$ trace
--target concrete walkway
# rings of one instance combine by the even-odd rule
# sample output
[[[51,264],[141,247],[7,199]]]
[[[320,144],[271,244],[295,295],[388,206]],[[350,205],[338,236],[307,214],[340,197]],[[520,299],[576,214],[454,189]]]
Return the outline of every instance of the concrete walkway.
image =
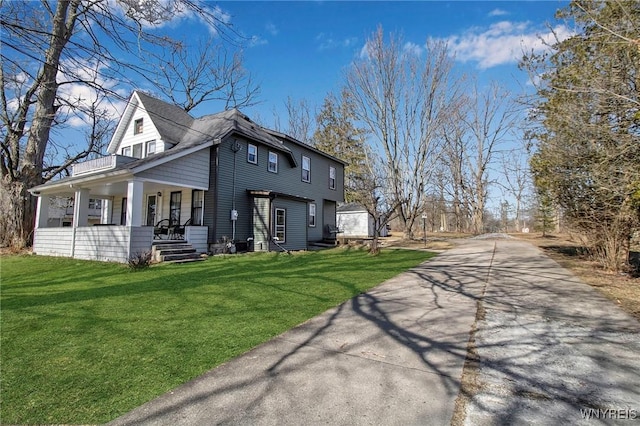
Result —
[[[581,409],[604,410],[615,409],[640,419],[640,324],[525,242],[468,240],[461,245],[329,311],[113,421],[111,425],[197,425],[222,424],[279,425],[296,424],[403,425],[415,424],[450,425],[459,395],[458,418],[466,418],[465,424],[556,424],[560,422],[581,423]],[[460,393],[462,373],[477,380],[474,392]],[[464,368],[469,346],[481,358],[477,369]]]

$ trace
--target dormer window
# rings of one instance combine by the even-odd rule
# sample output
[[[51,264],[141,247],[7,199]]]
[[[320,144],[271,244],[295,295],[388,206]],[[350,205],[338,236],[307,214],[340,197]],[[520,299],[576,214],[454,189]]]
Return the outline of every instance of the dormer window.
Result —
[[[143,133],[143,118],[139,118],[141,119],[136,119],[134,122],[134,135],[140,134]]]
[[[132,153],[132,157],[140,159],[141,157],[142,159],[142,153],[143,147],[142,143],[137,144],[133,145]]]
[[[151,141],[146,142],[146,156],[154,154],[156,151],[156,142],[155,140],[151,140]]]

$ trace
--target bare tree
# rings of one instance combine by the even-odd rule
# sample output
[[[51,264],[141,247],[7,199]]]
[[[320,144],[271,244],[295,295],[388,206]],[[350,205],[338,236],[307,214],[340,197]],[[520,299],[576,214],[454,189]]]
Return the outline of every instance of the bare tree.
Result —
[[[0,179],[3,211],[0,220],[0,244],[22,246],[29,243],[34,224],[35,198],[28,194],[27,189],[51,179],[77,161],[97,153],[105,130],[99,128],[113,102],[125,101],[116,88],[136,87],[136,78],[158,81],[157,72],[161,67],[146,66],[140,58],[150,56],[159,49],[179,52],[181,43],[160,32],[161,24],[176,16],[193,13],[206,25],[216,30],[221,40],[225,40],[225,29],[229,28],[226,17],[217,9],[186,0],[153,1],[143,2],[124,0],[115,3],[107,0],[61,0],[55,3],[47,2],[14,1],[0,3],[3,38],[2,42],[0,80],[2,84],[0,103],[1,128]],[[70,123],[74,117],[87,122],[91,129],[87,145],[72,148],[55,142],[55,129]],[[192,98],[182,103],[190,108],[211,98],[208,94],[198,96],[197,90],[207,90],[202,86],[196,85],[184,93]],[[76,97],[74,88],[88,88],[92,96]],[[191,69],[183,69],[185,75],[194,72],[204,79],[208,74]],[[52,155],[56,150],[64,151],[64,155]],[[227,89],[227,99],[234,98]]]
[[[497,152],[505,141],[507,136],[513,129],[516,117],[515,107],[509,94],[496,83],[492,83],[485,92],[480,92],[475,84],[470,98],[468,112],[461,117],[461,121],[466,126],[468,141],[467,150],[464,154],[464,161],[469,174],[469,181],[465,189],[467,193],[466,199],[471,210],[472,231],[478,234],[483,232],[484,226],[484,216],[487,203],[489,186],[492,182],[489,176],[489,172]]]
[[[158,66],[159,73],[155,77],[153,83],[160,92],[167,95],[173,103],[181,107],[188,112],[203,103],[211,101],[219,101],[224,105],[224,109],[248,107],[256,104],[259,91],[259,86],[253,84],[250,73],[243,67],[242,51],[229,52],[228,47],[211,38],[195,47],[179,44],[173,48],[163,50],[161,55],[152,58],[154,62],[149,62],[149,66]]]
[[[512,150],[505,153],[501,156],[502,170],[504,179],[502,186],[507,193],[512,196],[515,201],[515,217],[514,219],[516,232],[520,232],[524,226],[524,223],[521,224],[523,204],[528,191],[531,187],[531,178],[528,166],[528,158],[522,150]]]
[[[443,137],[445,141],[442,164],[443,168],[439,175],[444,189],[447,193],[452,205],[456,232],[468,232],[470,228],[469,201],[469,193],[467,189],[469,185],[468,173],[465,162],[466,154],[469,148],[466,137],[466,129],[460,116],[463,111],[457,110],[451,115],[449,120],[443,130]]]
[[[365,149],[365,161],[362,168],[358,169],[358,172],[352,175],[351,185],[351,194],[353,202],[363,206],[373,221],[374,225],[372,242],[370,248],[370,253],[375,255],[379,253],[379,239],[383,227],[396,217],[399,202],[395,197],[393,193],[389,193],[388,190],[393,187],[384,181],[389,178],[384,172],[384,168],[381,163],[385,161],[385,159],[376,154],[370,149]]]
[[[364,125],[375,148],[384,154],[381,171],[386,177],[384,181],[389,185],[389,193],[393,198],[392,204],[397,206],[397,213],[407,237],[412,238],[414,225],[425,207],[426,190],[435,170],[440,153],[441,130],[446,118],[455,107],[459,85],[452,75],[452,61],[444,44],[428,41],[423,56],[404,49],[401,38],[391,35],[386,42],[381,26],[367,41],[361,58],[355,61],[347,72],[345,80],[346,88],[353,100],[357,117]]]
[[[288,129],[286,133],[298,140],[308,144],[312,144],[312,137],[313,133],[312,129],[313,121],[313,114],[312,109],[306,99],[301,99],[296,102],[291,97],[287,97],[286,106],[288,117]]]

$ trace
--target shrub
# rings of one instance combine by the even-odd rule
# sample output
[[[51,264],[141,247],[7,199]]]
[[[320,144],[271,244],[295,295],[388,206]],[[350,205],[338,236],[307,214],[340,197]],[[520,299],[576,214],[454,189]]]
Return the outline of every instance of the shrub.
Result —
[[[149,267],[152,259],[152,255],[150,251],[146,251],[142,252],[138,252],[131,255],[128,260],[128,264],[131,270],[137,271],[145,269]]]

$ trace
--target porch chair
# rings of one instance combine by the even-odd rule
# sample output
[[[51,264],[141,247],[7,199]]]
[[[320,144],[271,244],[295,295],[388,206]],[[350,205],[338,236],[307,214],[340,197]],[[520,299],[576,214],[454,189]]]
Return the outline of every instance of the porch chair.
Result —
[[[191,225],[192,221],[193,220],[189,219],[182,225],[178,225],[174,226],[172,230],[171,235],[173,239],[184,239],[186,227]]]
[[[163,219],[158,222],[154,227],[154,239],[162,239],[161,235],[165,235],[169,236],[169,229],[170,231],[169,224],[169,219]]]

